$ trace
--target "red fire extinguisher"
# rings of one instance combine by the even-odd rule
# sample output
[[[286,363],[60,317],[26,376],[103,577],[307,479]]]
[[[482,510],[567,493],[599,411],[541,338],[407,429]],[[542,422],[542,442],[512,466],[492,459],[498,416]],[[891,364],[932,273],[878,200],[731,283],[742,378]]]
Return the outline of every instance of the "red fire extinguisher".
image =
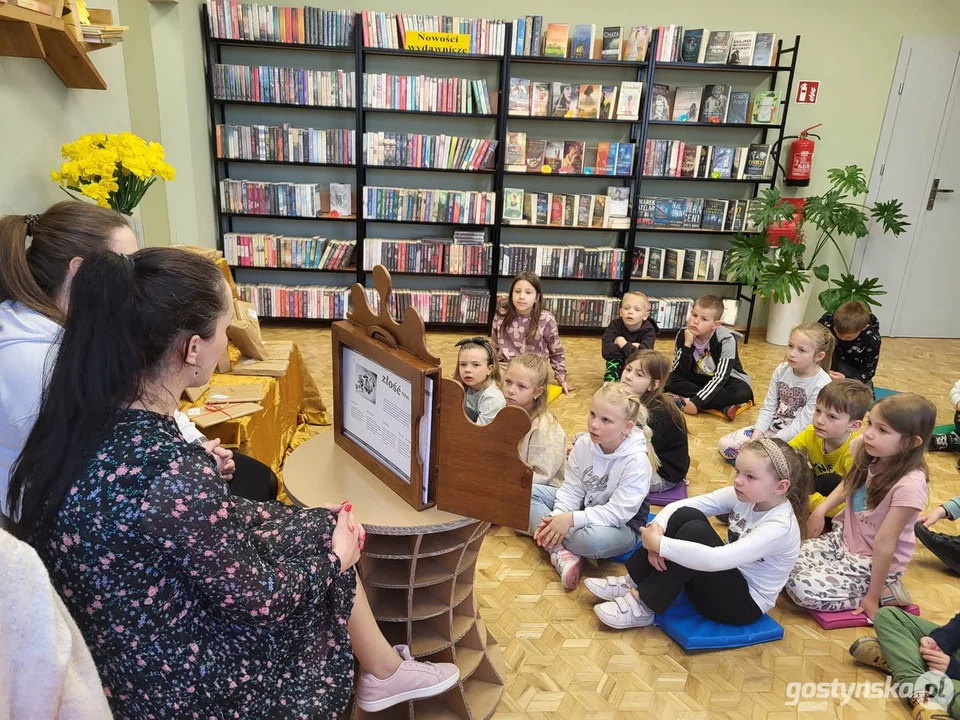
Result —
[[[789,149],[787,168],[785,175],[785,184],[789,186],[808,186],[810,181],[815,144],[809,137],[821,138],[817,135],[810,132],[823,124],[818,124],[801,131],[799,136],[791,145]]]

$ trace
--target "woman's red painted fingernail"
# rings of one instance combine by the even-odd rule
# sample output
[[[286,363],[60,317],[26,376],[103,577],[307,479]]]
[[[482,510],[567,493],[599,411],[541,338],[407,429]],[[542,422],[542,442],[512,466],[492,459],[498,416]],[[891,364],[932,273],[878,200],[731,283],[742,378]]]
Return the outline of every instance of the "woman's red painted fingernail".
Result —
[[[352,506],[349,502],[345,504],[344,508],[347,512],[351,512],[352,510]]]

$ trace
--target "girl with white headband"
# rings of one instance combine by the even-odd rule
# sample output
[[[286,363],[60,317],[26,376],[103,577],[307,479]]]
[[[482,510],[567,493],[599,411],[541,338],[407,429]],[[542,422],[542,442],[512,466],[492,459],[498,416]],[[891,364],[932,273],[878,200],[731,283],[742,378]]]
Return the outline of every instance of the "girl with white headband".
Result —
[[[594,611],[604,624],[620,629],[650,625],[656,613],[664,613],[684,589],[701,615],[718,622],[737,625],[753,623],[774,606],[798,557],[809,511],[807,504],[812,485],[812,472],[804,456],[779,439],[764,438],[745,444],[736,460],[737,473],[732,486],[669,504],[641,533],[643,547],[626,560],[627,576],[585,579],[585,587],[607,602],[596,605]],[[726,544],[709,524],[708,517],[729,513],[729,528]]]

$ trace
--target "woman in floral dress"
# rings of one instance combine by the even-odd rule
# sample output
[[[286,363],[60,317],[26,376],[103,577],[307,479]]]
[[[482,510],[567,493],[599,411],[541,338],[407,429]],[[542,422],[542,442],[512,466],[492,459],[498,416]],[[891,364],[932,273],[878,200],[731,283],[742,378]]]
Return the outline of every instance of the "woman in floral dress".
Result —
[[[459,679],[456,665],[413,662],[405,645],[391,648],[378,628],[354,570],[365,536],[348,503],[315,510],[296,510],[275,502],[259,503],[230,495],[210,454],[184,440],[172,415],[184,388],[205,384],[226,346],[225,330],[231,318],[229,292],[215,264],[184,251],[158,247],[127,256],[105,253],[85,260],[74,278],[61,347],[37,421],[11,477],[8,499],[17,534],[34,545],[91,650],[113,712],[120,718],[341,718],[352,694],[354,653],[362,666],[357,705],[371,711],[445,691]]]

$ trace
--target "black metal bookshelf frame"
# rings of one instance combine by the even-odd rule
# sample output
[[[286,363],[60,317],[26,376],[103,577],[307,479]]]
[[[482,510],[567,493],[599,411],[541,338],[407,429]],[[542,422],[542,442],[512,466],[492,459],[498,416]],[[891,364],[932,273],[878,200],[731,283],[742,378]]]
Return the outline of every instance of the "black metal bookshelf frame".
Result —
[[[500,275],[504,231],[527,230],[605,233],[617,235],[616,247],[625,251],[621,278],[542,278],[546,281],[610,283],[615,287],[610,296],[617,297],[644,283],[666,283],[690,286],[735,287],[737,300],[749,303],[743,341],[749,341],[756,301],[755,289],[730,281],[702,281],[632,278],[632,266],[638,235],[646,232],[727,235],[734,232],[637,226],[637,201],[643,196],[644,182],[677,182],[753,185],[752,197],[757,198],[761,187],[777,182],[782,143],[790,105],[800,39],[796,35],[794,47],[784,48],[782,39],[777,42],[777,65],[771,67],[657,62],[658,31],[654,30],[649,49],[650,60],[641,62],[512,55],[512,22],[505,23],[504,55],[435,53],[364,47],[361,22],[356,22],[352,47],[222,39],[211,37],[205,6],[201,11],[210,124],[210,148],[213,167],[213,188],[219,249],[223,250],[223,233],[234,232],[234,217],[318,223],[354,223],[356,236],[355,268],[336,270],[236,265],[234,271],[325,273],[337,276],[351,275],[365,286],[364,247],[368,224],[402,224],[485,230],[491,249],[491,272],[484,274],[426,273],[395,271],[394,275],[486,279],[490,300],[487,324],[427,323],[435,327],[490,327],[496,306]],[[217,99],[214,94],[212,66],[223,62],[222,47],[274,49],[353,54],[356,106],[351,108]],[[227,123],[226,107],[233,105],[255,105],[355,113],[355,164],[236,159],[217,155],[215,126]],[[499,101],[497,113],[453,113],[364,108],[363,87],[368,57],[380,56],[438,59],[475,60],[498,63]],[[496,120],[494,139],[498,142],[493,169],[471,170],[364,165],[362,158],[368,113],[425,115]],[[638,120],[514,116],[509,113],[509,89],[514,65],[636,69],[636,80],[645,84]],[[307,217],[227,212],[221,210],[220,180],[231,178],[231,166],[251,164],[355,169],[357,215],[349,217]],[[620,124],[629,126],[629,141],[635,145],[633,175],[545,174],[506,171],[505,163],[506,139],[509,123],[529,121]],[[779,74],[787,74],[786,92],[778,124],[728,123],[724,124],[653,121],[649,119],[657,71],[768,74],[770,89],[775,91]],[[496,200],[492,225],[371,219],[364,218],[363,193],[369,171],[409,171],[429,173],[469,173],[491,178]],[[646,176],[643,171],[646,144],[651,126],[674,127],[748,129],[761,133],[761,142],[774,145],[772,177],[762,179],[722,179]],[[629,183],[631,199],[628,229],[509,224],[502,221],[505,178],[524,177],[600,180]],[[600,326],[594,328],[563,326],[568,330],[603,330]],[[770,143],[772,131],[778,142]],[[782,64],[788,55],[791,63]]]

